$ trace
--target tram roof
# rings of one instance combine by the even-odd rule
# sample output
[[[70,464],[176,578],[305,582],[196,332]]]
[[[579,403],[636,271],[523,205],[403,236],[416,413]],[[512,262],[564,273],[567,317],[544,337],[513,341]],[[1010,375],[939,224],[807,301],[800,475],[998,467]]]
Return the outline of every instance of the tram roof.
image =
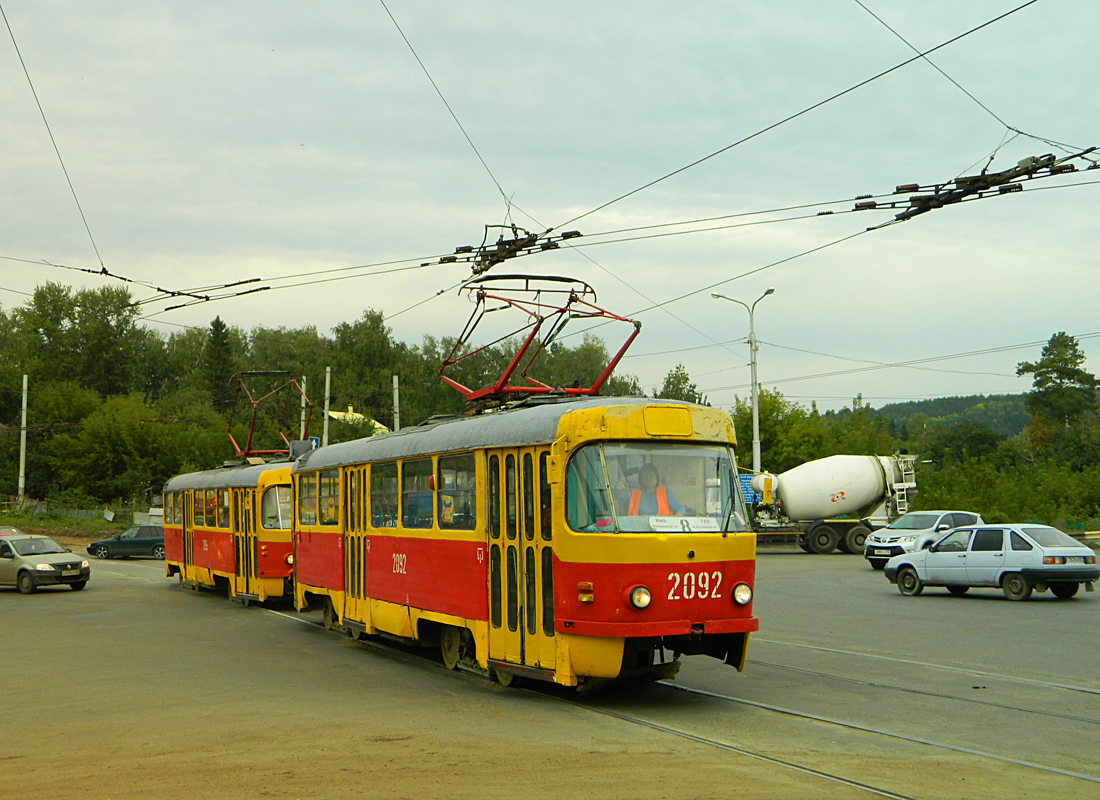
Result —
[[[288,460],[254,465],[235,466],[185,474],[172,477],[164,486],[164,491],[175,491],[202,488],[231,488],[256,486],[259,476],[270,469],[289,467],[292,463]]]
[[[569,412],[603,406],[642,405],[685,405],[681,402],[642,398],[616,398],[592,397],[581,399],[510,408],[474,416],[453,418],[432,422],[390,433],[315,449],[300,457],[293,467],[293,471],[315,470],[342,465],[488,447],[518,447],[549,443],[555,440],[561,418]]]

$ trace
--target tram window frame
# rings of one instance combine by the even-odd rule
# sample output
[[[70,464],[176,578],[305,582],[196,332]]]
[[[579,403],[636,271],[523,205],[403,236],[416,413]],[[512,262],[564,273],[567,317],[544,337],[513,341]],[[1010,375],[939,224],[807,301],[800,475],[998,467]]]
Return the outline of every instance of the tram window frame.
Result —
[[[397,461],[372,464],[370,468],[370,492],[371,528],[397,528],[400,492],[399,473]]]
[[[298,525],[311,527],[317,525],[318,513],[318,476],[316,472],[299,474],[298,479]]]
[[[522,496],[523,536],[528,541],[533,541],[535,524],[534,481],[534,460],[531,453],[524,453],[522,461]]]
[[[405,460],[401,465],[401,519],[403,528],[420,529],[429,529],[433,527],[435,515],[434,510],[435,502],[433,461],[431,457]]]
[[[206,527],[213,528],[217,527],[217,489],[207,489],[204,494],[204,499]]]
[[[502,625],[501,559],[500,545],[495,543],[490,546],[490,620],[493,628],[499,629]]]
[[[489,456],[488,477],[488,492],[490,535],[494,539],[499,539],[501,527],[500,502],[500,470],[499,457],[496,453]]]
[[[472,452],[448,456],[441,456],[437,459],[436,476],[437,497],[439,528],[451,530],[475,530],[477,525],[476,458]]]
[[[536,579],[535,548],[532,544],[525,547],[524,559],[525,567],[524,571],[525,595],[524,611],[527,622],[527,632],[533,636],[537,631],[537,612],[539,605],[536,601]]]
[[[517,544],[508,544],[506,555],[506,594],[508,628],[512,633],[520,629],[520,615],[519,554]]]
[[[322,470],[318,474],[318,524],[327,527],[339,526],[340,518],[340,493],[339,470]]]
[[[229,488],[221,488],[223,489],[211,490],[216,493],[217,527],[221,529],[230,529],[230,513]]]
[[[192,491],[191,495],[192,509],[192,527],[204,527],[204,522],[203,510],[204,506],[204,490],[198,489]]]
[[[549,547],[544,547],[541,552],[542,568],[542,609],[543,633],[548,636],[555,635],[554,614],[553,569],[553,550]]]
[[[552,522],[551,509],[552,505],[551,490],[548,474],[549,464],[549,451],[541,451],[539,458],[539,492],[540,516],[539,523],[541,538],[545,541],[552,540]]]
[[[261,527],[266,530],[290,530],[292,526],[292,502],[293,494],[289,485],[283,484],[277,484],[265,488],[264,492],[261,498],[261,512],[260,517]],[[267,524],[274,518],[275,524]],[[271,513],[272,506],[275,513]]]
[[[517,475],[517,466],[515,454],[509,452],[505,458],[505,525],[506,535],[509,540],[515,540],[518,532],[518,514]]]

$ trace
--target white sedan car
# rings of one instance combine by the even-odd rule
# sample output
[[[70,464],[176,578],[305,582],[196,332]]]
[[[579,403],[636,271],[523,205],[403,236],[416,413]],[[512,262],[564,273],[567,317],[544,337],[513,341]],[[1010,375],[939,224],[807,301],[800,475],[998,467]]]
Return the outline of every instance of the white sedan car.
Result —
[[[1057,598],[1072,599],[1083,582],[1089,592],[1093,591],[1093,584],[1100,576],[1095,553],[1089,548],[1053,527],[1029,524],[983,525],[957,528],[928,549],[898,555],[888,561],[883,574],[906,596],[919,595],[926,586],[944,586],[953,595],[964,595],[970,587],[1000,587],[1009,600],[1027,600],[1034,591],[1044,592],[1049,588]]]

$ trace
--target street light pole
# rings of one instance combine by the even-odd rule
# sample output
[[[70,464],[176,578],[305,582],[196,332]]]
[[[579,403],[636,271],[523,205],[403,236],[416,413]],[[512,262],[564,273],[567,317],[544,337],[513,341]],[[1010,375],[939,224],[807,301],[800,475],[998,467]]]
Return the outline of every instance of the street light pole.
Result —
[[[754,317],[754,311],[757,304],[765,297],[774,293],[775,288],[768,288],[751,306],[739,300],[716,293],[712,293],[712,297],[716,299],[724,299],[738,304],[746,308],[749,316],[750,330],[748,341],[750,348],[751,395],[751,406],[753,429],[753,471],[758,474],[761,470],[761,453],[759,423],[759,403],[757,371],[757,360],[758,344],[755,336]]]

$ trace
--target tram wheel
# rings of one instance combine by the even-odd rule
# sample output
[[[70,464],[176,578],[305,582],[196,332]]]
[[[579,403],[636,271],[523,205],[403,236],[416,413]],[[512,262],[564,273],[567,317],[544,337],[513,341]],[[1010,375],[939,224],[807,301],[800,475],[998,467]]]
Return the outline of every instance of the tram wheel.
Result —
[[[495,681],[505,688],[514,687],[518,687],[520,680],[519,676],[513,673],[494,668],[492,672]]]
[[[334,630],[339,627],[336,613],[330,598],[326,597],[323,610],[323,618],[324,628],[329,631]]]
[[[445,668],[451,670],[456,668],[461,656],[462,629],[448,625],[444,625],[440,636],[442,661]]]

